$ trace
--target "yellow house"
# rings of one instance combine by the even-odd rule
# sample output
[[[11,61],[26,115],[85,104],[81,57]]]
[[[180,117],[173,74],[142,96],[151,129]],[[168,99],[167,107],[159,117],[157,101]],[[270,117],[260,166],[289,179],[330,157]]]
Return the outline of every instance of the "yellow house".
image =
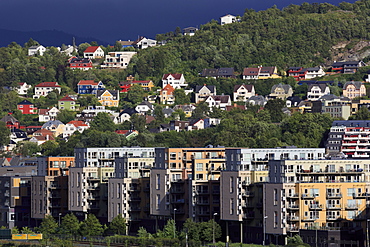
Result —
[[[97,93],[97,97],[99,101],[103,106],[112,107],[118,107],[119,103],[119,91],[117,90],[98,90]]]

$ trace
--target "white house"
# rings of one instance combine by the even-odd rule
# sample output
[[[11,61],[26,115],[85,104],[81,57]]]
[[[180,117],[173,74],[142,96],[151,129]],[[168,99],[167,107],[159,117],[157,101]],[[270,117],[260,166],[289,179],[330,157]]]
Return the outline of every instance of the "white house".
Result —
[[[207,97],[205,101],[208,105],[211,111],[213,107],[219,108],[223,110],[226,110],[226,106],[231,106],[231,99],[229,95],[214,95],[216,96],[211,96]]]
[[[236,85],[234,86],[233,97],[233,101],[241,101],[246,102],[250,97],[255,96],[255,92],[254,85],[246,85],[242,84],[244,85]]]
[[[105,56],[105,60],[101,66],[101,68],[113,68],[126,69],[132,57],[136,54],[138,54],[135,52],[125,51],[123,52],[109,52],[108,55]]]
[[[60,93],[59,94],[61,93],[61,88],[58,84],[57,82],[42,82],[44,83],[39,83],[39,84],[35,86],[35,93],[33,96],[34,100],[36,98],[40,98],[40,96],[44,96],[45,97],[51,92],[55,90],[56,90]]]
[[[99,58],[103,58],[104,56],[104,52],[100,46],[91,46],[87,48],[84,52],[84,58],[88,58],[92,59]]]
[[[239,21],[239,19],[235,18],[237,17],[230,14],[227,14],[227,15],[220,17],[220,21],[221,25],[223,25],[233,23]]]
[[[311,79],[317,77],[325,76],[325,73],[322,67],[320,65],[319,67],[309,68],[306,69],[305,79]]]
[[[43,56],[43,55],[46,50],[46,48],[44,46],[40,45],[38,46],[32,46],[28,48],[28,56],[32,56],[38,54],[42,56]]]
[[[86,123],[82,121],[76,121],[75,120],[68,122],[64,127],[63,134],[63,138],[67,138],[72,135],[77,131],[81,133],[85,130],[89,128],[90,126]]]
[[[135,109],[138,113],[143,114],[145,114],[149,111],[153,111],[154,109],[153,105],[147,101],[143,101],[143,102],[136,106]]]
[[[212,85],[205,85],[201,86],[196,86],[195,91],[195,103],[199,103],[200,101],[204,101],[207,97],[212,95],[216,95],[216,87]]]
[[[60,112],[56,107],[52,107],[51,109],[39,109],[39,122],[47,122],[51,120],[55,120],[57,116]]]
[[[152,39],[150,39],[143,37],[141,37],[133,43],[133,46],[136,48],[141,49],[145,49],[149,47],[152,47],[157,45],[157,41]]]
[[[317,100],[321,97],[325,95],[331,94],[330,93],[330,88],[325,84],[311,84],[308,89],[307,94],[307,99],[310,100]]]
[[[174,89],[178,89],[187,87],[188,85],[186,82],[183,74],[176,73],[174,74],[164,74],[162,78],[162,88],[163,88],[168,84],[170,84]]]
[[[19,95],[26,95],[28,91],[28,90],[32,88],[32,86],[27,84],[26,82],[22,82],[17,85],[19,86],[15,88],[15,89]]]

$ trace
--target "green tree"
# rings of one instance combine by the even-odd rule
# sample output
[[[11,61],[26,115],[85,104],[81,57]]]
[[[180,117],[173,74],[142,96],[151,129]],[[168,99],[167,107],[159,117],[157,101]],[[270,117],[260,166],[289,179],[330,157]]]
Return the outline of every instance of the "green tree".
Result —
[[[139,227],[138,233],[137,234],[139,238],[143,238],[147,239],[152,237],[153,236],[149,233],[147,231],[144,227]]]
[[[123,217],[122,214],[120,214],[113,218],[113,219],[109,226],[109,230],[115,234],[122,235],[122,234],[126,234],[126,221]]]
[[[169,219],[163,229],[164,230],[158,230],[156,234],[158,237],[163,238],[176,238],[177,236],[177,231],[175,229],[175,223],[173,219]]]
[[[57,142],[53,140],[50,140],[45,142],[40,146],[41,148],[41,152],[42,152],[44,156],[55,156],[59,154],[59,146],[58,142]]]
[[[67,123],[75,119],[76,113],[72,111],[61,109],[56,118],[58,120],[66,124]]]
[[[27,141],[22,141],[24,142],[19,142],[16,144],[16,148],[15,152],[23,156],[33,156],[37,155],[37,153],[41,151],[41,148],[37,145],[39,144]]]
[[[101,224],[94,214],[88,214],[86,219],[81,223],[80,231],[81,235],[86,236],[98,236],[102,234],[103,232],[103,228]]]
[[[199,241],[200,239],[201,232],[201,228],[199,227],[199,223],[194,222],[192,219],[188,218],[185,222],[183,226],[183,231],[188,234],[189,241],[190,240]]]
[[[129,88],[129,90],[127,94],[127,99],[134,104],[138,104],[138,103],[142,102],[143,98],[144,98],[145,92],[141,86],[137,84],[135,84]]]
[[[190,95],[186,95],[185,91],[183,90],[185,89],[175,89],[173,93],[174,97],[175,97],[175,101],[174,104],[177,105],[189,104],[190,102]]]
[[[286,107],[285,103],[283,100],[279,99],[272,99],[274,100],[269,100],[265,106],[265,109],[269,111],[271,117],[271,121],[276,123],[277,122],[281,122],[282,118],[283,120],[283,115],[282,108]]]
[[[91,130],[106,131],[115,131],[115,125],[108,113],[103,112],[99,112],[90,125],[91,129]]]
[[[50,215],[46,215],[41,224],[39,228],[40,232],[47,238],[49,238],[51,235],[56,234],[58,228],[58,224],[54,218]]]
[[[80,227],[80,223],[76,216],[72,213],[68,214],[66,214],[62,219],[60,228],[60,232],[63,234],[65,234],[75,236],[77,235]]]
[[[5,122],[0,121],[0,146],[4,146],[9,144],[10,138],[10,131],[6,126]]]
[[[213,233],[216,239],[220,238],[222,234],[221,226],[216,222],[212,219],[207,222],[201,222],[200,224],[201,232],[200,237],[201,235],[201,240],[204,241],[211,242],[213,239]]]
[[[199,103],[195,109],[192,114],[192,118],[194,119],[201,118],[205,117],[208,113],[209,112],[209,108],[206,102],[202,101],[204,102]]]
[[[130,120],[132,124],[134,129],[140,132],[143,132],[145,130],[146,120],[145,116],[138,114],[133,114],[130,119]]]
[[[370,118],[370,112],[366,106],[362,106],[358,111],[355,116],[354,115],[355,120],[369,120]]]

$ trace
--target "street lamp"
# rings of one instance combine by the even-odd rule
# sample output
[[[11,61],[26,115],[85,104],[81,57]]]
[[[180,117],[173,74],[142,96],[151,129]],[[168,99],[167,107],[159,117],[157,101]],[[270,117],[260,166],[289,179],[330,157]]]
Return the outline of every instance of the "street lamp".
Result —
[[[263,229],[263,247],[265,245],[266,233],[266,220],[268,217],[269,216],[264,216]]]
[[[217,214],[218,213],[214,213],[213,216],[213,244],[215,244],[215,217]]]
[[[176,210],[178,209],[174,208],[174,223],[173,236],[175,239],[176,231]]]
[[[58,217],[59,221],[58,220],[59,224],[59,228],[61,224],[61,217],[62,213],[59,213]]]

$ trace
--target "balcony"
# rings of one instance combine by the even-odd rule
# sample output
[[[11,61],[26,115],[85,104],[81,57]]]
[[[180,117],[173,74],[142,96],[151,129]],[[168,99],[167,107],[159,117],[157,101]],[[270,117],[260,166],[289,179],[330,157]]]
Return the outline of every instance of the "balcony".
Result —
[[[297,227],[288,227],[286,228],[288,232],[299,232],[299,228]]]
[[[196,194],[209,194],[209,191],[207,190],[198,190],[197,189]]]
[[[359,208],[357,204],[346,204],[345,208],[347,209],[345,210],[358,210],[358,208]]]
[[[326,206],[327,210],[341,210],[342,208],[341,204],[327,204]]]
[[[331,221],[341,220],[342,218],[340,216],[330,215],[328,216],[326,216],[326,220]]]
[[[315,194],[302,194],[302,199],[314,199],[315,198]]]
[[[299,194],[297,193],[293,194],[289,194],[288,193],[287,198],[294,198],[298,199],[299,198]]]
[[[289,204],[287,207],[288,210],[299,210],[299,206],[295,204]]]
[[[316,217],[306,216],[307,217],[304,217],[303,216],[302,221],[307,222],[313,222],[318,219]]]
[[[130,206],[129,211],[141,211],[141,208],[139,207],[131,207]]]
[[[299,221],[300,217],[299,219],[299,216],[288,216],[287,220],[291,222],[298,221]]]
[[[319,211],[323,209],[323,205],[321,204],[310,204],[309,207],[310,210],[315,210]]]
[[[370,198],[370,193],[354,193],[353,196],[353,198],[361,199],[365,199]]]
[[[327,198],[333,199],[337,199],[342,198],[342,194],[340,193],[328,193],[327,196]]]
[[[247,208],[254,208],[254,205],[251,203],[245,203],[245,205],[244,203],[242,207]]]
[[[255,216],[254,212],[247,212],[249,213],[245,213],[243,216],[243,218],[247,219],[248,220],[252,220],[256,217]]]
[[[185,203],[185,199],[175,199],[171,201],[172,203],[177,204],[181,204]]]
[[[254,192],[247,191],[241,195],[243,195],[243,197],[254,197]]]

